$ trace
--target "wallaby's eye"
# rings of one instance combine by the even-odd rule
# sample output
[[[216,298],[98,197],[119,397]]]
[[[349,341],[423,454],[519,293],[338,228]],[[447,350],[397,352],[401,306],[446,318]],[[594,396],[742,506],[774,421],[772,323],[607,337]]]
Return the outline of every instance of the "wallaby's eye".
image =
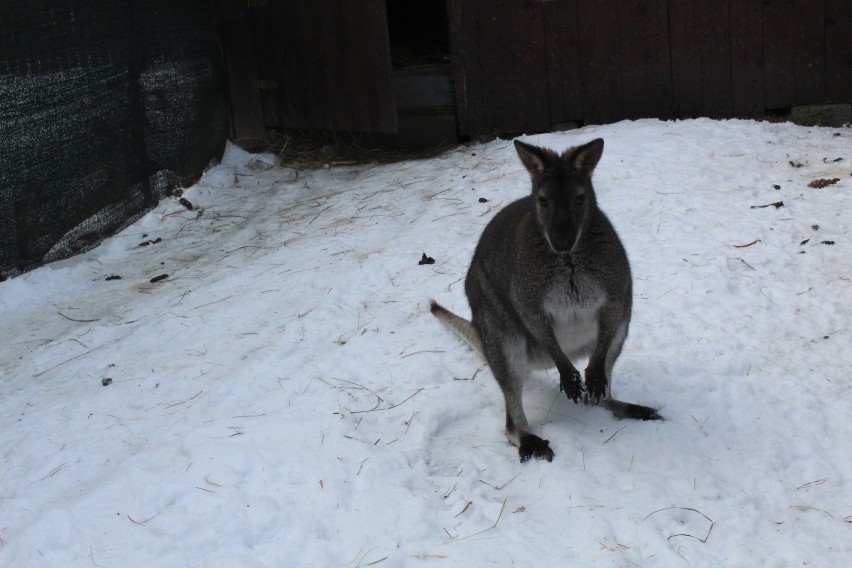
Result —
[[[577,205],[582,205],[584,204],[586,199],[585,194],[580,194],[576,196],[575,200]]]
[[[547,208],[549,204],[549,202],[546,197],[540,196],[537,199],[538,203],[541,208]]]

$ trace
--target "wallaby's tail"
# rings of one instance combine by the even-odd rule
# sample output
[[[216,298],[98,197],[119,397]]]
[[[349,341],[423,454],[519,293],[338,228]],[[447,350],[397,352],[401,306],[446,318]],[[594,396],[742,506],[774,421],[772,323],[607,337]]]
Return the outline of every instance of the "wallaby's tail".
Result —
[[[621,419],[648,420],[665,420],[654,408],[636,404],[621,401],[610,398],[604,400],[599,403],[600,406],[607,409],[617,418]]]
[[[484,359],[484,353],[481,342],[476,331],[470,322],[445,308],[432,298],[430,304],[431,313],[443,323],[452,331],[466,342],[475,351]]]

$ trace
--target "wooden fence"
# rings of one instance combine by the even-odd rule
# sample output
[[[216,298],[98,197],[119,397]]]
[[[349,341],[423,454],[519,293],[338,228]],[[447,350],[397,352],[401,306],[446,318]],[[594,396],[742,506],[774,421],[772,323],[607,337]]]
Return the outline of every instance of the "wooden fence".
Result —
[[[447,0],[460,133],[544,131],[565,122],[601,123],[639,117],[748,116],[810,103],[852,102],[852,0]]]

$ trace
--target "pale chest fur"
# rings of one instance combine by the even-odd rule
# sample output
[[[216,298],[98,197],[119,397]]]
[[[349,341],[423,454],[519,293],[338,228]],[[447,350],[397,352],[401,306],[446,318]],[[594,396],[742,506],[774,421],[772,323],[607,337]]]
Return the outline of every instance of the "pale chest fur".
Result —
[[[606,300],[601,290],[592,286],[581,286],[572,290],[567,283],[556,283],[545,295],[543,301],[544,311],[551,321],[554,333],[563,352],[572,359],[587,356],[594,348],[598,332],[598,318],[600,309]]]

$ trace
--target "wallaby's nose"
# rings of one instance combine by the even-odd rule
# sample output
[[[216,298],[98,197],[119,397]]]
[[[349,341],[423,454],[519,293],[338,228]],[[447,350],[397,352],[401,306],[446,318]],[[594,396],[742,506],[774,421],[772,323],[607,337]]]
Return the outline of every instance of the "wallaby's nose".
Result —
[[[552,235],[549,240],[551,245],[555,252],[560,253],[565,253],[570,251],[573,245],[574,241],[573,235]]]

